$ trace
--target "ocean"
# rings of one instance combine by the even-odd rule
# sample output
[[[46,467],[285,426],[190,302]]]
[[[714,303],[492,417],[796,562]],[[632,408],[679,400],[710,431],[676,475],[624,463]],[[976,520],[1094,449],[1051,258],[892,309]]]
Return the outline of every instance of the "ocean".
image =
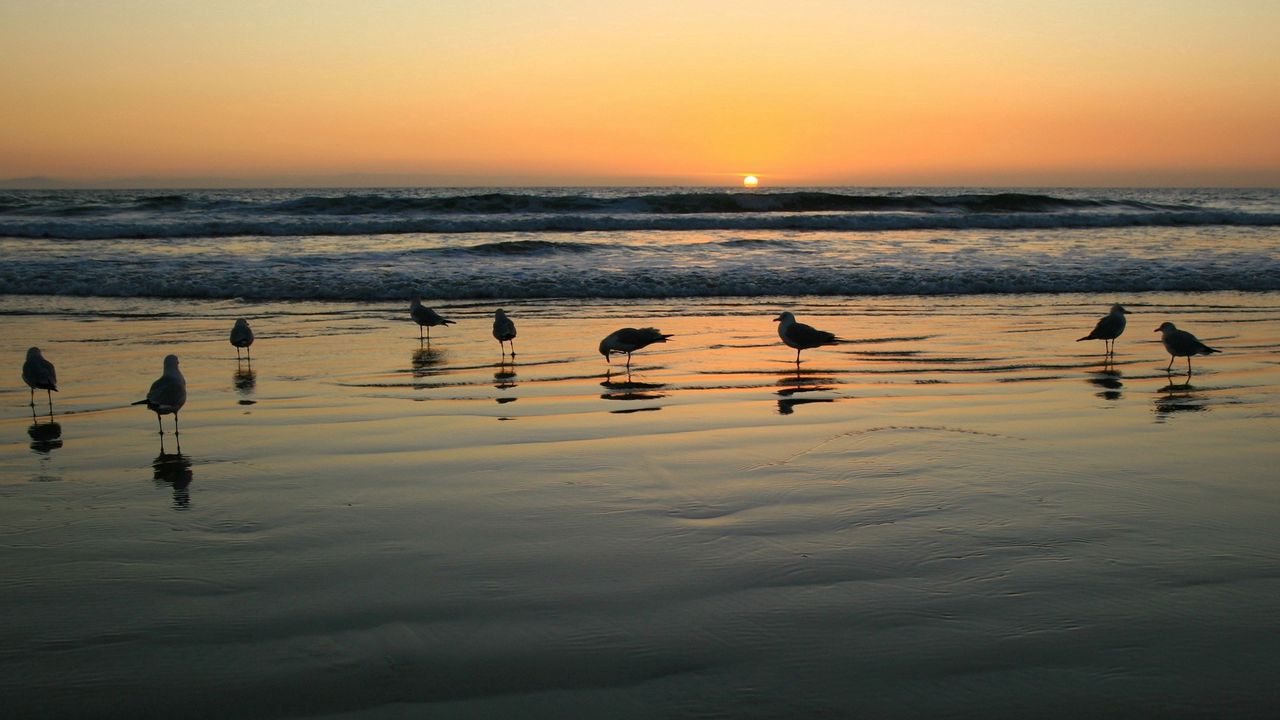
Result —
[[[11,191],[0,194],[0,294],[276,300],[405,300],[413,295],[440,300],[503,298],[644,298],[1023,293],[1280,290],[1280,190],[1132,189],[877,189],[533,188],[501,189],[79,191]]]
[[[0,331],[8,342],[0,419],[0,718],[354,719],[515,718],[1272,718],[1278,705],[1273,672],[1280,663],[1280,443],[1280,192],[1270,190],[562,189],[509,190],[48,191],[0,193]],[[189,393],[179,421],[137,406],[169,354],[178,355]],[[672,337],[625,358],[599,355],[600,339],[624,326],[654,326]],[[798,353],[778,338],[780,311],[841,339]],[[1171,359],[1155,329],[1172,321],[1220,353]],[[30,391],[19,371],[31,345],[57,367],[58,392]],[[1112,354],[1086,335],[1116,301],[1132,313]],[[407,308],[414,294],[454,322],[423,339]],[[510,353],[490,333],[499,306],[519,329]],[[228,342],[238,317],[257,334],[248,355]]]

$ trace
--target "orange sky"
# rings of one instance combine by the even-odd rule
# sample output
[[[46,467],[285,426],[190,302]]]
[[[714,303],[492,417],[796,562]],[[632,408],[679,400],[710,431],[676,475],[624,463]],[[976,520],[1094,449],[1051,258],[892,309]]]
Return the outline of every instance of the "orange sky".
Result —
[[[88,182],[120,178],[249,183],[324,184],[355,175],[461,184],[736,184],[745,173],[760,175],[763,184],[1280,185],[1280,3],[1269,0],[1052,1],[798,0],[791,2],[654,0],[624,4],[582,0],[500,1],[411,0],[249,2],[0,0],[0,80],[7,108],[0,115],[0,179],[41,175]]]

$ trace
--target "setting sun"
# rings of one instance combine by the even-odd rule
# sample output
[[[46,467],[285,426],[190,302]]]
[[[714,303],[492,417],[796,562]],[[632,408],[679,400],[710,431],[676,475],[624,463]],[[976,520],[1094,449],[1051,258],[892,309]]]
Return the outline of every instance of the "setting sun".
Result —
[[[743,178],[743,183],[744,187],[751,188],[755,187],[760,183],[757,177],[753,175],[749,175]]]

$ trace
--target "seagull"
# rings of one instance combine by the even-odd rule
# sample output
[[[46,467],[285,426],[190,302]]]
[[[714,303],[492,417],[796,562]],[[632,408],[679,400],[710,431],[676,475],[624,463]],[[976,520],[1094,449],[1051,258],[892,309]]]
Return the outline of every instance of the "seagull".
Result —
[[[779,322],[778,331],[779,336],[786,345],[797,350],[796,363],[800,363],[800,350],[835,344],[839,342],[835,335],[829,332],[818,330],[809,325],[796,322],[794,316],[791,312],[782,312],[774,321]]]
[[[1207,346],[1189,332],[1177,329],[1172,322],[1164,322],[1154,331],[1162,333],[1162,341],[1166,349],[1171,355],[1170,363],[1166,370],[1171,370],[1174,360],[1179,356],[1185,356],[1187,361],[1188,376],[1191,371],[1191,357],[1195,355],[1217,353],[1221,351]]]
[[[48,398],[50,415],[52,416],[52,408],[51,391],[57,391],[56,371],[53,364],[43,357],[38,347],[30,347],[28,351],[22,370],[22,378],[31,390],[30,403],[34,413],[34,389],[46,389]]]
[[[629,369],[632,353],[654,343],[665,343],[671,335],[662,333],[655,328],[624,328],[617,330],[606,337],[599,343],[599,352],[606,357],[607,362],[611,362],[609,353],[627,353],[627,369]]]
[[[496,340],[498,340],[505,355],[505,349],[504,342],[511,342],[511,357],[515,356],[513,339],[516,337],[516,328],[514,323],[511,319],[507,317],[503,309],[499,309],[495,311],[492,333]]]
[[[1114,340],[1122,334],[1126,326],[1125,314],[1130,312],[1118,304],[1114,304],[1111,308],[1109,314],[1098,321],[1092,332],[1085,336],[1077,339],[1077,342],[1086,340],[1103,339],[1106,354],[1114,354]]]
[[[185,403],[187,398],[186,381],[179,369],[179,361],[177,355],[169,354],[164,359],[164,369],[162,375],[153,382],[145,399],[132,403],[132,405],[144,405],[156,413],[161,435],[163,434],[162,414],[174,414],[174,434],[178,435],[178,413]]]
[[[434,326],[455,324],[455,322],[442,317],[433,310],[422,305],[419,298],[415,298],[411,301],[410,312],[412,318],[420,327],[420,342],[422,339],[422,328],[426,326],[427,330],[426,338],[429,340],[429,328]]]
[[[248,355],[248,348],[254,343],[254,335],[249,325],[245,319],[241,318],[236,320],[230,334],[230,342],[237,350],[237,360],[241,359],[239,351],[243,347]]]

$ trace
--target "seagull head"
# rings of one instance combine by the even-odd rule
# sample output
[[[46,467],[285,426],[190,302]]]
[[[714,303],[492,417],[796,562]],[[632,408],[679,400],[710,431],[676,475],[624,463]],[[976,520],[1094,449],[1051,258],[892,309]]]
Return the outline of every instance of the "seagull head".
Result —
[[[29,360],[42,357],[41,350],[37,347],[30,347],[27,352],[27,359]]]
[[[177,356],[173,354],[165,356],[163,363],[165,373],[178,372],[179,360]]]
[[[1177,330],[1173,323],[1165,321],[1153,332],[1172,332]]]
[[[1126,310],[1124,307],[1119,304],[1115,304],[1111,307],[1110,312],[1112,314],[1130,314],[1130,311]]]
[[[775,322],[794,323],[794,316],[790,311],[785,311],[772,320]]]

